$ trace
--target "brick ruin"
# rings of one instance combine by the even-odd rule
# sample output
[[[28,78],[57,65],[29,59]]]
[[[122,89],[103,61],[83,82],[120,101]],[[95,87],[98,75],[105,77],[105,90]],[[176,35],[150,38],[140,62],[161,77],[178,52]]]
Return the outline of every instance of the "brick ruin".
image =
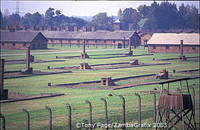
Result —
[[[5,61],[6,60],[2,59],[0,61],[0,100],[4,100],[8,99],[8,89],[4,89],[4,67]]]
[[[114,82],[113,82],[111,77],[107,77],[105,78],[101,78],[101,86],[113,86],[114,84]]]
[[[91,66],[87,63],[80,63],[80,70],[92,69],[91,68]]]
[[[22,70],[22,73],[27,74],[32,74],[33,70],[30,66],[31,58],[30,51],[30,47],[28,47],[26,51],[26,58],[25,62],[26,60],[26,65],[25,69]]]
[[[180,43],[180,54],[179,59],[182,60],[187,60],[187,59],[184,55],[184,50],[183,52],[184,45],[183,44],[183,40],[181,40]]]
[[[134,60],[130,61],[130,65],[139,65],[138,59],[132,59]]]
[[[157,78],[162,79],[168,79],[168,71],[165,69],[160,72],[160,73],[156,75],[156,79],[159,79]]]
[[[86,52],[85,45],[85,41],[84,39],[83,48],[83,52],[81,54],[81,58],[84,59],[89,58],[89,56]]]

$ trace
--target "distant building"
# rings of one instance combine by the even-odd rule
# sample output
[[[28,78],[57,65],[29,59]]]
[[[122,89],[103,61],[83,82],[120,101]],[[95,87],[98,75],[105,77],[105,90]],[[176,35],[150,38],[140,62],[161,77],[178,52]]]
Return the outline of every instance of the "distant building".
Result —
[[[113,28],[116,32],[117,31],[121,30],[121,24],[119,20],[120,19],[116,20],[113,24]]]
[[[41,32],[3,32],[2,30],[1,34],[1,38],[0,40],[1,44],[0,44],[2,49],[25,49],[30,46],[30,47],[32,50],[37,49],[46,49],[47,47],[47,40]]]
[[[184,53],[199,53],[200,51],[200,43],[199,38],[200,40],[200,34],[198,33],[154,33],[150,40],[147,42],[148,46],[148,52],[153,53],[179,53],[180,51],[180,41],[183,40],[183,49]]]
[[[139,35],[141,39],[141,45],[145,46],[144,45],[146,46],[148,41],[149,41],[152,36],[152,34],[148,33],[139,33]]]
[[[86,44],[93,45],[114,45],[118,46],[129,45],[129,41],[133,47],[141,44],[141,41],[140,37],[137,32],[131,31],[94,31],[86,32],[82,31],[74,32],[67,31],[69,32],[50,31],[43,31],[44,36],[48,39],[48,44],[73,44],[77,45],[79,44],[83,44],[83,43],[85,39]]]

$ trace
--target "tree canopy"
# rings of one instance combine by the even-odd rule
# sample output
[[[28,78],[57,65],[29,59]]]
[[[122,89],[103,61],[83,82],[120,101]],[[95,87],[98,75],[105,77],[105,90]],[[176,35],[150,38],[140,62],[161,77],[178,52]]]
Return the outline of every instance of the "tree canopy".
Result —
[[[45,14],[41,14],[38,12],[32,13],[27,13],[23,16],[16,14],[4,14],[0,12],[1,27],[12,26],[17,26],[21,25],[29,27],[37,26],[38,27],[54,27],[73,26],[75,25],[79,27],[88,26],[96,26],[97,29],[102,30],[113,30],[113,23],[116,19],[116,18],[120,20],[122,29],[125,30],[146,29],[155,30],[183,29],[190,29],[199,30],[199,23],[200,15],[197,8],[193,6],[185,5],[183,4],[177,8],[176,4],[169,2],[161,2],[160,4],[153,2],[150,6],[145,5],[141,5],[136,9],[131,8],[127,8],[123,10],[119,9],[115,16],[108,16],[106,12],[99,13],[92,17],[92,21],[87,21],[83,19],[76,17],[70,17],[66,16],[59,10],[53,9],[55,8],[50,8],[46,10]]]

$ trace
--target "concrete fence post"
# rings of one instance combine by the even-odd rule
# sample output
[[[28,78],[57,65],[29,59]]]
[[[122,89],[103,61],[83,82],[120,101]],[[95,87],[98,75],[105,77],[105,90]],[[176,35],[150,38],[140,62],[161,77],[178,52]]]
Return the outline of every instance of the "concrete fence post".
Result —
[[[26,129],[29,130],[30,130],[30,114],[28,110],[24,109],[21,110],[26,114],[27,121],[27,125]]]
[[[66,104],[66,106],[68,110],[68,129],[71,130],[72,130],[72,124],[71,111],[71,105],[70,104]]]
[[[52,111],[50,107],[46,106],[45,108],[49,113],[49,130],[52,130]]]
[[[141,127],[141,97],[138,93],[134,93],[136,94],[134,95],[138,97],[138,123]]]
[[[85,103],[87,103],[89,106],[89,123],[91,126],[91,127],[88,128],[91,130],[92,130],[92,123],[93,123],[92,120],[92,105],[90,101],[88,100],[86,100]]]
[[[108,110],[107,105],[108,107],[107,102],[105,98],[101,98],[101,99],[104,103],[105,111],[105,120],[106,126],[106,130],[108,130]]]
[[[6,123],[5,116],[4,115],[0,113],[0,117],[2,120],[2,127],[1,126],[0,129],[2,128],[3,129],[1,130],[6,130]]]
[[[123,129],[127,129],[125,127],[126,121],[125,108],[125,99],[122,95],[118,95],[121,100],[122,100],[122,104],[123,116],[123,124],[124,124],[122,128]]]

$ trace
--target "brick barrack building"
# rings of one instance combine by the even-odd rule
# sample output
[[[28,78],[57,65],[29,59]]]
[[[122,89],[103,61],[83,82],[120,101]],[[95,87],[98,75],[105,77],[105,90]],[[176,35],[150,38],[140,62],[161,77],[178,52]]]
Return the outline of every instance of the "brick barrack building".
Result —
[[[180,45],[182,39],[183,41],[183,52],[186,53],[195,53],[199,54],[200,52],[200,34],[198,33],[154,33],[150,40],[147,42],[148,46],[148,52],[151,53],[179,53],[180,51]]]
[[[0,40],[1,44],[0,44],[2,49],[25,49],[30,46],[30,47],[32,50],[37,49],[47,49],[47,41],[48,41],[44,35],[40,32],[11,32],[1,31],[1,38]]]
[[[83,44],[83,43],[85,39],[85,43],[91,45],[108,45],[125,46],[129,45],[129,41],[132,46],[137,46],[141,44],[141,40],[139,34],[133,31],[90,31],[92,32],[76,31],[72,32],[72,31],[65,32],[53,31],[43,31],[44,36],[48,39],[48,44],[69,44],[76,45]]]

